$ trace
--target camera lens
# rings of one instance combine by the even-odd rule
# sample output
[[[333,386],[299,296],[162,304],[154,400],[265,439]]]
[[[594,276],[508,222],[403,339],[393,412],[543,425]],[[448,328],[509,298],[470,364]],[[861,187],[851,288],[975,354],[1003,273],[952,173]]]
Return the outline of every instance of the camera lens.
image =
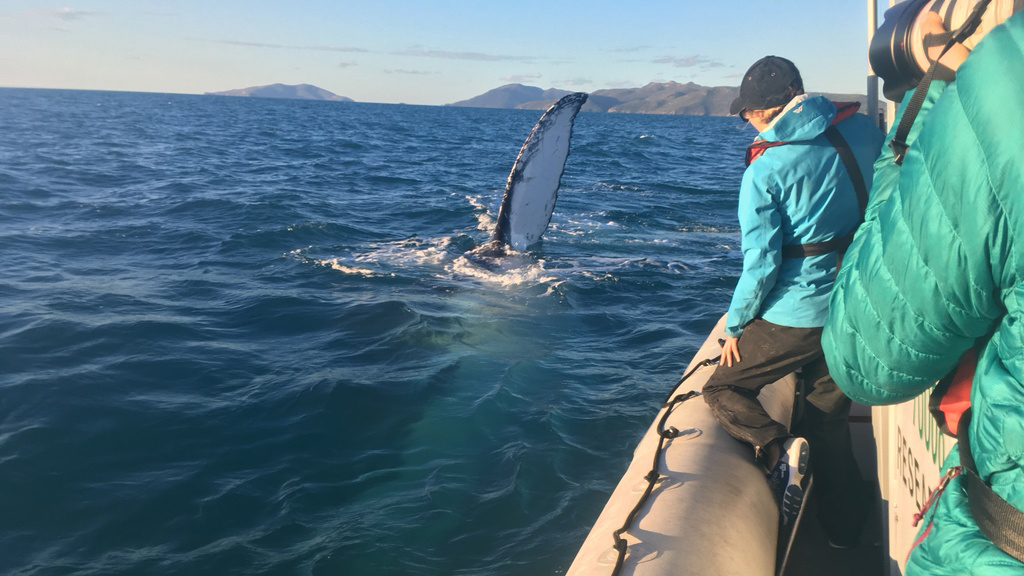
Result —
[[[885,12],[883,22],[874,35],[869,50],[869,61],[876,75],[883,79],[883,93],[887,99],[899,102],[907,91],[915,87],[924,75],[925,71],[920,68],[914,56],[911,41],[911,35],[914,23],[929,0],[908,0],[892,7]]]

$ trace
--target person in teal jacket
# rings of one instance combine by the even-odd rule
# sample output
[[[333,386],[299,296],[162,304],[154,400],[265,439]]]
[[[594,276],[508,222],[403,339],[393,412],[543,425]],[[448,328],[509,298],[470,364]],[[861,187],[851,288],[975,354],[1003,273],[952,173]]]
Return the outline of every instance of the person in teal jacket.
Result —
[[[893,404],[922,394],[953,369],[968,349],[978,349],[977,365],[970,394],[973,416],[966,430],[979,477],[1010,505],[1024,511],[1024,258],[1015,239],[1024,238],[1024,14],[1018,14],[986,35],[958,69],[951,85],[934,81],[908,140],[910,148],[901,167],[893,162],[893,154],[887,150],[878,160],[867,216],[845,257],[838,279],[823,337],[825,356],[836,382],[851,399],[868,404]],[[969,509],[959,454],[953,449],[942,466],[954,476],[924,518],[917,543],[907,559],[906,575],[989,575],[1024,574],[1024,565],[1001,551],[981,533]]]
[[[799,71],[788,59],[767,55],[747,70],[732,109],[760,132],[747,153],[748,166],[742,177],[738,211],[742,237],[743,268],[728,311],[722,361],[702,391],[714,415],[730,435],[753,446],[755,457],[764,465],[779,502],[782,524],[788,524],[800,510],[808,464],[813,465],[820,498],[819,517],[830,539],[837,545],[854,546],[864,523],[866,497],[853,454],[847,424],[850,402],[830,378],[819,343],[838,261],[861,219],[862,206],[856,190],[855,178],[866,188],[870,186],[871,167],[878,154],[884,136],[865,115],[855,114],[857,103],[837,105],[823,97],[805,95]],[[806,389],[804,417],[792,431],[766,414],[756,395],[765,385],[801,368]],[[841,156],[835,138],[843,141],[852,169]]]

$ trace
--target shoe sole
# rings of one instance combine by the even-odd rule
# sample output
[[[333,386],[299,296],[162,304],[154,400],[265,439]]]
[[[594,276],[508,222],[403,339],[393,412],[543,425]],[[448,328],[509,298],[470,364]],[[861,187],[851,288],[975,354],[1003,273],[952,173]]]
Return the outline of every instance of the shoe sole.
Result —
[[[789,525],[798,515],[802,506],[804,497],[804,490],[798,485],[789,485],[784,494],[782,505],[782,510],[784,517],[784,525]]]
[[[804,490],[802,486],[803,479],[807,471],[809,460],[809,447],[806,441],[802,440],[795,464],[790,462],[790,476],[787,480],[789,484],[784,492],[781,505],[784,525],[788,525],[798,516],[804,500]]]

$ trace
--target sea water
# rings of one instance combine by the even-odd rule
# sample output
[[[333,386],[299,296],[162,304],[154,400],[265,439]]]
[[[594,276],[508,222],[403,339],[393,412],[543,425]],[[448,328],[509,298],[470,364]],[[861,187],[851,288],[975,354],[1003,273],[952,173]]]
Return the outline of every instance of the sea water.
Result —
[[[485,270],[462,255],[489,238],[508,172],[540,112],[153,94],[2,89],[0,93],[0,573],[10,575],[470,575],[563,574],[625,468],[634,447],[690,358],[725,309],[740,268],[735,210],[744,147],[755,133],[736,119],[580,113],[553,220],[541,244]]]

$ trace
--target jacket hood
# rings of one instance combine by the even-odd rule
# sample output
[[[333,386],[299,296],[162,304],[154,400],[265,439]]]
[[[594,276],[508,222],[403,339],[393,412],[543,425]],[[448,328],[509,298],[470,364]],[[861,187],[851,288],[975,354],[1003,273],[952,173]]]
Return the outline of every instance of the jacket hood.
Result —
[[[793,108],[787,111],[774,123],[772,127],[758,135],[758,139],[773,142],[790,142],[810,140],[820,135],[830,126],[837,111],[835,105],[824,96],[816,96],[807,98]]]

